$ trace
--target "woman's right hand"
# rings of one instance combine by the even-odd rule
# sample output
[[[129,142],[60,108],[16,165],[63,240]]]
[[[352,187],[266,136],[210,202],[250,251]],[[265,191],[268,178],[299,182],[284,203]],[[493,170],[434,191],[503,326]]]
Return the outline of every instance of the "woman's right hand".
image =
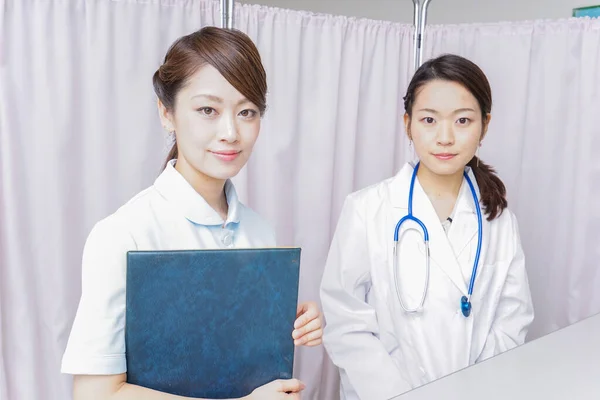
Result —
[[[257,388],[243,400],[300,400],[300,393],[306,386],[300,381],[296,379],[291,379],[287,380],[276,380]]]

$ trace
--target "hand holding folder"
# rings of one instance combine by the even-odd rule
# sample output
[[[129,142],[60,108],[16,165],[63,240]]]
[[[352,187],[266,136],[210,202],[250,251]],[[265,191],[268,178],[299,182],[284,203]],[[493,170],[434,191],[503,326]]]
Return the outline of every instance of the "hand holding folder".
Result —
[[[322,315],[316,302],[304,302],[298,306],[297,319],[294,324],[294,330],[292,334],[295,346],[302,345],[311,347],[319,345],[322,343],[322,337],[323,333],[322,324]]]

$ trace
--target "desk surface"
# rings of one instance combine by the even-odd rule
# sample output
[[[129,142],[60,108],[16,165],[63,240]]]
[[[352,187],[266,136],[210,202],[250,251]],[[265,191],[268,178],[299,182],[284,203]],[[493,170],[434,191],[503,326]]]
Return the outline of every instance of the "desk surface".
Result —
[[[497,400],[593,400],[600,399],[600,314],[599,314],[554,332],[497,356],[396,397],[392,400],[430,400],[435,399],[454,400],[476,399]]]

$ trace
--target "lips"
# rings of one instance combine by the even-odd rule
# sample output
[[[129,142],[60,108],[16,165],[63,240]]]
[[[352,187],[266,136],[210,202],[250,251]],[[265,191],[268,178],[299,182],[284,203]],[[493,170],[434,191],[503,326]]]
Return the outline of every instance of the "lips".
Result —
[[[443,161],[449,160],[455,157],[456,155],[457,154],[447,153],[438,153],[433,155],[440,160],[445,160]]]
[[[216,157],[224,161],[232,161],[236,159],[242,151],[232,150],[221,150],[217,151],[208,151]]]

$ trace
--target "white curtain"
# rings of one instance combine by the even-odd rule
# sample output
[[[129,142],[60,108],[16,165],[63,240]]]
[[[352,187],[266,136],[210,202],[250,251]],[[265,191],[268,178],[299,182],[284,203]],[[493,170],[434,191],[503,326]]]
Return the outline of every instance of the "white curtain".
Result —
[[[219,25],[219,2],[182,0],[0,0],[0,86],[0,400],[63,400],[71,397],[71,379],[59,373],[60,362],[80,294],[80,260],[83,243],[92,225],[155,180],[168,145],[157,117],[151,77],[173,39],[205,25]],[[394,174],[409,155],[402,123],[402,98],[412,71],[412,31],[411,26],[245,5],[235,7],[235,26],[249,34],[261,51],[269,81],[268,109],[254,156],[236,180],[241,198],[276,226],[280,245],[303,246],[300,299],[318,299],[318,286],[329,243],[345,194]],[[490,78],[494,92],[494,117],[481,156],[497,167],[508,187],[510,204],[520,219],[537,316],[531,339],[600,311],[600,278],[599,269],[600,209],[591,202],[600,195],[600,162],[594,149],[600,149],[600,21],[569,20],[486,25],[436,26],[427,29],[425,58],[444,52],[456,52],[478,61]],[[336,398],[338,379],[322,348],[298,350],[295,374],[308,384],[303,399],[327,400]]]
[[[480,65],[490,79],[493,93],[492,121],[481,151],[482,159],[494,165],[507,186],[509,205],[518,216],[536,315],[527,340],[532,340],[600,312],[600,156],[600,20],[585,18],[554,21],[531,21],[508,23],[432,26],[426,29],[424,59],[446,52],[456,53],[471,59]]]

